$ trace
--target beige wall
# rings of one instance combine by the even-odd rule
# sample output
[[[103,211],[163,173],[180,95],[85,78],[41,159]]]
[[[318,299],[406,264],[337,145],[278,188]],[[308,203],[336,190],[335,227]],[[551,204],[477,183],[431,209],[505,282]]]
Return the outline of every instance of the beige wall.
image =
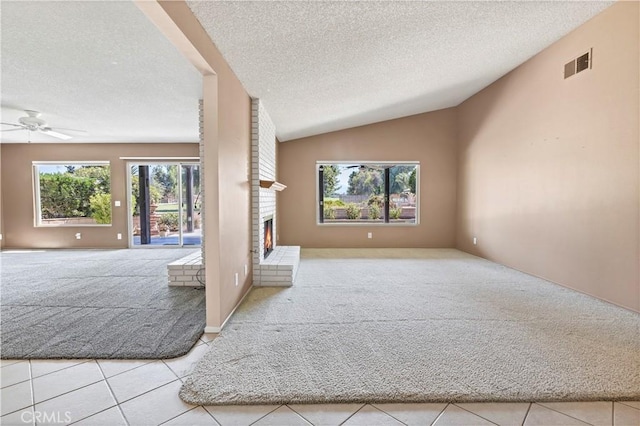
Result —
[[[249,97],[238,80],[228,67],[219,66],[218,79],[218,87],[219,155],[219,196],[220,230],[221,311],[223,320],[229,315],[240,299],[250,288],[252,282],[251,229],[251,190],[250,186],[251,142],[251,105]],[[239,275],[239,286],[234,286],[234,273]],[[244,275],[244,264],[249,268],[249,275]]]
[[[619,2],[507,75],[459,106],[458,248],[490,259],[635,310],[640,310],[639,251],[639,2]],[[593,48],[593,68],[563,80],[563,65],[589,48]],[[474,236],[478,238],[476,247],[471,243]]]
[[[136,3],[160,29],[203,74],[204,132],[204,146],[205,210],[204,217],[207,313],[207,330],[218,329],[250,288],[252,282],[251,259],[251,195],[250,191],[251,117],[250,97],[227,63],[184,1],[167,1],[151,2],[140,0]],[[238,286],[233,282],[237,272],[239,280]],[[245,264],[249,267],[248,275],[244,275]]]
[[[192,143],[182,144],[34,144],[0,144],[1,158],[2,191],[3,207],[4,246],[11,248],[122,248],[127,247],[127,224],[128,218],[126,178],[126,162],[118,157],[198,157],[198,145]],[[109,161],[111,168],[112,226],[88,227],[34,227],[34,203],[32,161]],[[112,207],[115,200],[121,200],[121,207]],[[82,233],[82,239],[78,240],[74,237],[77,232]],[[122,233],[123,239],[117,240],[117,233]]]
[[[0,232],[3,236],[3,238],[0,242],[0,249],[4,248],[5,243],[4,236],[4,225],[3,212],[3,208],[2,197],[3,199],[2,190],[2,146],[0,143]]]
[[[453,247],[455,242],[456,176],[456,109],[447,109],[296,140],[278,144],[278,180],[287,185],[287,189],[278,194],[278,243],[282,245],[298,245],[307,247]],[[375,226],[347,225],[342,226],[316,225],[316,164],[318,160],[420,161],[420,224],[416,226],[379,225]],[[373,233],[373,239],[366,238],[368,231]]]

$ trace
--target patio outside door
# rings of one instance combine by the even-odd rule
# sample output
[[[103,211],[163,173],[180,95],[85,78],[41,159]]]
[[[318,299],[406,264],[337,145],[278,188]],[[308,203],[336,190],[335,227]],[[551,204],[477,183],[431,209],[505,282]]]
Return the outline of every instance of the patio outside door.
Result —
[[[130,247],[201,246],[201,215],[200,211],[202,202],[200,187],[200,167],[198,163],[174,163],[147,163],[129,164],[130,200],[129,204],[131,213],[130,222]]]

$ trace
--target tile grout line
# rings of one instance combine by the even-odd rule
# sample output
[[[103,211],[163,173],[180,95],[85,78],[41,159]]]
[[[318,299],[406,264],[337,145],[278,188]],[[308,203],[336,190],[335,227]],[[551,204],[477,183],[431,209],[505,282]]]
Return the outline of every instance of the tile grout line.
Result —
[[[640,400],[631,400],[629,401],[610,401],[613,403],[618,403],[626,406],[627,407],[632,408],[636,410],[640,411],[640,408],[638,408],[628,404],[628,402],[640,402]]]
[[[525,423],[530,411],[532,404],[532,402],[530,402],[522,422],[521,425],[522,426],[524,426]]]
[[[369,405],[373,408],[381,412],[399,422],[403,425],[408,426],[407,424],[400,420],[395,417],[389,413],[386,412],[380,408],[373,404],[366,404]]]
[[[116,399],[116,401],[119,407],[120,407],[121,404],[124,404],[133,400],[139,397],[147,394],[175,382],[180,382],[182,381],[178,378],[179,379],[175,379],[149,390],[128,399],[124,401],[120,402]]]
[[[440,413],[438,415],[433,421],[431,424],[431,426],[435,425],[435,424],[443,415],[446,410],[451,404],[452,403],[447,403]]]
[[[161,363],[164,365],[182,382],[182,378],[178,375],[176,371],[175,371],[166,363],[164,359],[163,359],[159,361],[163,362]]]
[[[103,379],[80,387],[67,392],[62,393],[51,398],[38,402],[38,404],[49,401],[64,395],[89,387],[106,380]],[[100,369],[99,364],[98,366],[97,360],[87,360],[87,361],[79,363],[73,366],[69,367],[50,373],[40,376],[38,378],[47,376],[49,374],[53,374],[68,368],[74,367],[78,365],[93,361],[95,362],[103,378],[104,378],[104,375]],[[101,410],[97,412],[73,422],[74,423],[81,421],[93,415],[114,407],[117,405],[117,401],[114,396],[115,405],[107,408],[107,409]],[[35,409],[35,394],[34,396],[34,411]]]
[[[29,407],[32,407],[33,412],[35,413],[35,395],[33,383],[32,364],[30,358],[29,361],[29,374],[30,378],[29,382],[30,382],[31,399],[32,405]],[[33,418],[31,424],[34,425],[36,424],[35,419],[36,418]]]
[[[535,404],[545,408],[564,415],[586,424],[589,425],[591,424],[574,416],[558,410],[556,409],[551,408],[544,405],[543,406],[544,402],[540,402]],[[581,401],[577,401],[575,402],[579,402]],[[608,402],[610,401],[605,401]]]
[[[120,404],[113,391],[102,369],[102,368],[97,360],[96,359],[96,363],[106,385],[112,397],[116,404],[116,406],[127,426],[131,425],[130,424],[123,411],[120,406]]]
[[[30,408],[34,408],[35,410],[35,404],[31,404],[27,406],[25,406],[23,407],[13,411],[5,413],[1,416],[0,415],[0,419],[3,417],[14,414],[22,410],[24,410]]]
[[[35,407],[36,404],[40,404],[46,402],[64,395],[66,395],[73,392],[93,385],[103,380],[101,379],[96,381],[73,389],[56,395],[50,398],[45,399],[41,401],[36,402],[35,399],[35,393],[34,395],[34,399],[33,406]]]
[[[23,380],[22,380],[18,382],[12,383],[12,384],[1,387],[0,386],[0,390],[3,390],[16,385],[23,384],[26,382],[31,380],[31,378]],[[29,366],[29,370],[30,372],[30,368]]]
[[[75,367],[79,365],[94,361],[94,359],[85,359],[81,361],[80,361],[76,364],[69,366],[40,375],[36,377],[32,377],[32,379],[38,379],[56,373]],[[34,361],[56,361],[61,359],[29,359],[30,363]],[[70,360],[62,359],[62,362],[63,361],[72,361],[74,360]]]
[[[20,359],[11,359],[12,363],[4,365],[0,367],[0,371],[4,368],[15,364],[21,361]],[[9,361],[9,359],[5,359],[1,361]],[[29,360],[28,358],[27,361]]]
[[[149,362],[133,367],[130,369],[122,371],[107,378],[106,375],[102,374],[105,376],[105,380],[115,377],[134,370],[145,366],[154,362],[159,361],[157,360],[149,360]],[[148,361],[145,359],[146,360],[128,359],[124,360],[116,359],[101,359],[104,361]],[[95,359],[96,362],[99,366],[99,360]]]
[[[298,412],[293,408],[287,404],[285,404],[286,407],[290,409],[299,416],[309,423],[313,425],[313,423],[308,419],[300,413]]]
[[[483,419],[497,426],[499,426],[498,424],[493,421],[482,416],[465,408],[460,406],[456,403],[453,403],[454,406],[474,415]]]
[[[194,407],[167,420],[157,425],[159,426],[163,425],[187,413],[197,409],[198,407],[202,407],[200,406],[194,406]],[[216,421],[218,420],[213,419],[216,423],[216,424],[220,425],[220,423]],[[209,416],[213,418],[209,412],[205,410]]]
[[[301,419],[302,419],[302,421],[307,423],[312,426],[315,426],[312,422],[290,407],[286,404],[284,404],[280,407],[285,407],[288,409]]]
[[[250,426],[255,424],[256,423],[269,415],[284,405],[282,404],[278,405],[275,408],[259,418],[250,424]],[[217,419],[216,420],[214,415],[214,419],[220,424],[221,424]]]
[[[306,421],[311,424],[315,426],[311,421],[311,420],[306,417],[302,414],[295,410],[294,407],[291,406],[287,404],[284,404],[284,405]],[[349,419],[354,414],[361,409],[362,409],[362,406],[360,407],[358,407],[358,408],[355,412],[350,415],[349,414]],[[342,424],[348,420],[348,418],[343,422],[339,424]],[[292,404],[293,406],[297,405],[297,403],[296,404]],[[368,404],[363,404],[363,406],[365,405],[367,405]]]
[[[613,400],[611,403],[611,425],[615,425],[615,404]]]
[[[117,407],[117,403],[116,405],[111,406],[96,412],[90,415],[74,421],[70,423],[69,424],[69,425],[73,424],[77,424],[77,423],[87,419],[95,415],[102,413],[115,407]]]
[[[348,417],[341,423],[339,424],[342,425],[343,425],[350,419],[363,409],[367,404],[365,403]]]

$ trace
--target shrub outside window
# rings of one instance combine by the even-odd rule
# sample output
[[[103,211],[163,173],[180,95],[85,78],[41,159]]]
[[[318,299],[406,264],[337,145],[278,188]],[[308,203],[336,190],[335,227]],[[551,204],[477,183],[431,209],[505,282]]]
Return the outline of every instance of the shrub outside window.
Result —
[[[414,225],[419,222],[419,199],[418,195],[419,169],[419,162],[335,162],[325,161],[317,163],[318,188],[317,193],[317,223],[322,224],[383,224]]]
[[[111,214],[110,167],[109,162],[33,162],[34,175],[35,211],[36,226],[92,226],[111,225]]]

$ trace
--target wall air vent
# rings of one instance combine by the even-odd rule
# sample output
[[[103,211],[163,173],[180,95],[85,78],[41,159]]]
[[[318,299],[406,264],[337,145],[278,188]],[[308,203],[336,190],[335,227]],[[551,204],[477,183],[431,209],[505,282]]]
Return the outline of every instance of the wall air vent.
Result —
[[[564,77],[565,79],[584,70],[592,68],[592,49],[589,49],[589,51],[572,60],[564,65]]]
[[[576,59],[576,73],[578,73],[586,69],[590,68],[590,52],[587,52]]]
[[[576,61],[575,59],[564,65],[564,77],[565,79],[575,74],[576,65]]]

